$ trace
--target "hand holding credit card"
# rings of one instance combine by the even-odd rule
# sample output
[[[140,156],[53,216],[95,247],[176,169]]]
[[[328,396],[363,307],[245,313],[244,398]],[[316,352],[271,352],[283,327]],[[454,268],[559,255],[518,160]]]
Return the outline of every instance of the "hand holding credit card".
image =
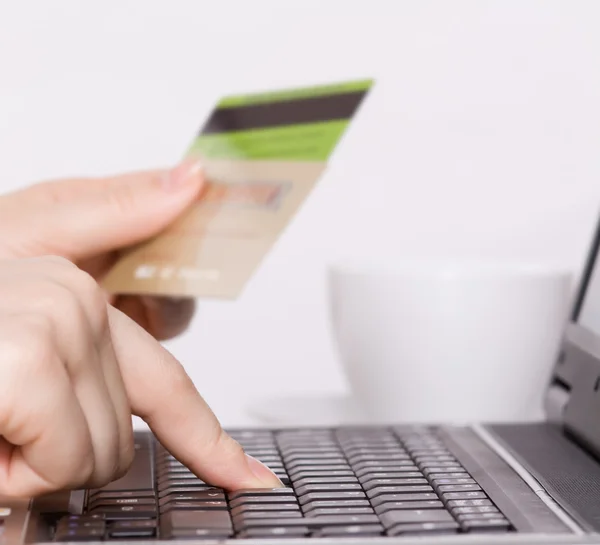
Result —
[[[131,249],[122,256],[105,278],[104,287],[114,294],[144,294],[229,299],[238,297],[266,254],[299,209],[322,174],[333,151],[372,85],[371,79],[330,85],[223,98],[216,106],[186,153],[185,158],[199,158],[203,164],[207,185],[197,202],[181,217],[160,235]]]

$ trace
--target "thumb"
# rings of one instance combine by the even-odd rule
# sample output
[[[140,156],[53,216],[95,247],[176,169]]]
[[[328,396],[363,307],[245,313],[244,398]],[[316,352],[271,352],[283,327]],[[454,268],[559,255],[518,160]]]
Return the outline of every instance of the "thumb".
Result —
[[[26,222],[26,230],[17,225],[15,231],[35,240],[26,240],[24,246],[28,248],[34,247],[38,252],[59,254],[74,260],[79,260],[132,245],[156,235],[170,224],[196,199],[202,188],[204,180],[200,163],[196,161],[187,161],[168,171],[152,171],[133,173],[107,178],[60,180],[37,185],[15,195],[20,201],[13,209],[18,210],[12,223]]]

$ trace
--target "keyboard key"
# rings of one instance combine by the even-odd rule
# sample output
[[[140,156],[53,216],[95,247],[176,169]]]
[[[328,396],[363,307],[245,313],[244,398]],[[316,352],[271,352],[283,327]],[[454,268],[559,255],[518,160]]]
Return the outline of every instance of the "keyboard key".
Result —
[[[202,492],[221,492],[220,489],[204,487],[184,486],[179,486],[175,487],[169,488],[162,490],[158,493],[159,500],[167,496],[174,494],[186,494]]]
[[[316,466],[308,464],[304,465],[298,466],[298,468],[293,470],[288,467],[288,473],[293,480],[296,476],[301,473],[320,473],[324,472],[330,474],[330,472],[339,471],[350,471],[352,474],[352,471],[347,463],[332,465],[320,466]]]
[[[281,449],[281,453],[285,455],[289,455],[309,453],[319,452],[324,453],[336,452],[336,453],[340,454],[340,448],[335,445],[330,446],[316,447],[306,446],[294,446],[286,447]]]
[[[358,479],[354,476],[336,477],[333,476],[329,477],[307,477],[293,481],[296,487],[301,487],[305,485],[309,485],[330,484],[330,485],[354,483],[358,484]]]
[[[299,437],[294,438],[290,437],[286,438],[280,436],[277,440],[277,445],[281,451],[289,448],[300,447],[317,449],[321,448],[334,447],[338,446],[336,442],[332,440],[330,436],[323,436],[319,438]]]
[[[338,491],[336,492],[314,492],[308,493],[298,498],[300,504],[304,505],[316,500],[340,500],[363,499],[367,499],[363,491]]]
[[[69,529],[88,528],[94,528],[100,530],[104,530],[106,527],[106,522],[103,520],[83,520],[77,521],[73,520],[69,521],[64,518],[57,523],[57,529],[61,529],[65,530]]]
[[[404,466],[410,466],[415,469],[417,469],[413,461],[409,459],[405,460],[368,460],[355,463],[352,464],[352,468],[357,472],[363,469],[368,468],[377,468],[378,471],[392,471],[392,469],[387,469],[391,467],[397,468]],[[398,469],[394,469],[393,471],[398,471]]]
[[[270,511],[279,512],[290,512],[295,511],[300,512],[300,507],[298,503],[280,503],[276,504],[245,504],[234,507],[231,511],[232,516],[235,516],[241,513],[256,512],[266,512]]]
[[[396,440],[377,440],[373,441],[362,439],[349,439],[347,440],[340,441],[340,445],[346,454],[352,454],[361,449],[389,449],[393,448],[401,450],[404,450]]]
[[[464,468],[456,461],[432,461],[430,462],[422,462],[418,464],[423,471],[427,469],[436,468],[443,468],[447,469],[450,468],[456,468],[450,470],[454,471],[458,471],[460,470],[464,471]]]
[[[409,461],[409,462],[404,465],[382,466],[377,466],[367,467],[360,469],[357,468],[355,471],[356,475],[360,478],[366,476],[370,474],[385,473],[418,473],[420,477],[422,474],[418,468]]]
[[[362,491],[361,485],[357,483],[328,484],[308,484],[300,487],[296,487],[295,491],[298,496],[302,496],[309,493],[314,492],[334,492],[357,491]]]
[[[172,473],[170,472],[164,472],[157,480],[158,484],[161,485],[168,482],[175,481],[200,481],[196,475],[190,472],[185,473],[181,472]],[[203,480],[201,483],[206,484]]]
[[[386,529],[390,529],[400,524],[435,522],[455,522],[451,514],[445,510],[441,509],[423,509],[421,510],[402,510],[390,511],[383,513],[380,517],[382,523]]]
[[[348,457],[348,460],[352,466],[353,465],[358,464],[362,462],[383,461],[389,461],[410,460],[409,454],[399,453],[389,453],[387,454],[361,454]]]
[[[169,540],[188,539],[201,539],[216,540],[225,539],[233,535],[233,528],[186,528],[182,529],[166,527],[165,529],[161,529],[161,538]]]
[[[452,468],[434,468],[436,467],[423,470],[423,474],[429,478],[433,479],[440,478],[470,478],[471,476],[467,473],[463,471],[452,471]]]
[[[427,492],[423,493],[394,494],[387,494],[381,495],[376,497],[371,500],[372,505],[375,507],[384,503],[401,501],[399,502],[412,501],[420,501],[439,500],[438,496],[433,492]]]
[[[108,520],[146,519],[149,518],[153,518],[157,516],[157,510],[156,506],[136,505],[117,505],[111,506],[99,507],[91,510],[90,513],[97,514],[102,514]]]
[[[227,510],[227,501],[172,501],[161,507],[161,513],[165,513],[174,510],[184,510],[188,509],[197,510]]]
[[[481,487],[476,484],[465,484],[461,485],[442,485],[438,487],[438,493],[451,492],[458,492],[477,491],[481,491]]]
[[[302,537],[308,535],[309,531],[308,527],[273,527],[269,528],[254,528],[243,531],[239,534],[239,538],[244,539],[271,538],[282,537]]]
[[[190,529],[209,529],[232,530],[232,523],[229,514],[225,511],[199,511],[173,511],[168,513],[161,517],[161,532],[164,531]]]
[[[458,500],[467,499],[483,499],[487,498],[486,494],[482,491],[467,491],[465,492],[445,492],[441,494],[442,498],[445,500],[449,500],[460,499]]]
[[[428,481],[423,477],[418,478],[390,479],[374,479],[363,483],[363,488],[367,491],[371,490],[378,487],[402,486],[413,485],[429,485]]]
[[[260,455],[260,459],[263,463],[276,462],[281,462],[282,459],[278,452],[273,454]]]
[[[212,487],[199,479],[171,479],[162,483],[158,483],[157,487],[159,492],[163,491],[167,489],[178,487],[185,487],[199,489],[199,490],[212,488]]]
[[[380,495],[395,494],[415,493],[422,492],[433,492],[433,488],[429,485],[422,485],[414,484],[416,485],[396,486],[382,486],[373,488],[367,491],[366,493],[369,499],[373,499]]]
[[[282,518],[276,521],[277,526],[286,527],[303,526],[307,526],[311,528],[320,528],[329,526],[340,525],[379,524],[379,518],[374,514],[370,515],[338,515],[317,517],[297,518]],[[243,527],[244,529],[266,527],[273,526],[274,521],[257,519],[259,520],[245,520]]]
[[[338,451],[328,452],[324,452],[302,453],[284,456],[287,465],[288,464],[298,461],[311,460],[323,460],[338,459],[344,456],[339,449]]]
[[[128,497],[126,498],[119,498],[111,499],[101,498],[93,499],[89,504],[88,509],[92,510],[93,509],[104,507],[110,507],[122,505],[150,505],[154,506],[156,502],[155,498],[151,497],[147,498],[140,498]]]
[[[373,508],[369,507],[331,507],[327,508],[317,508],[310,511],[310,516],[337,515],[346,515],[369,514],[374,514]]]
[[[366,499],[352,499],[350,500],[318,500],[307,503],[303,505],[303,510],[308,514],[313,512],[314,510],[322,508],[351,508],[370,507],[370,502]]]
[[[269,468],[273,471],[279,470],[280,471],[284,471],[285,469],[283,462],[270,462],[268,465]]]
[[[451,500],[446,503],[449,508],[456,507],[472,507],[491,506],[493,505],[491,501],[487,499],[463,499],[459,500]]]
[[[412,449],[408,449],[412,457],[425,456],[427,455],[432,456],[451,456],[449,452],[445,449],[434,448],[430,449],[426,448],[416,448]]]
[[[216,491],[215,492],[207,491],[199,491],[185,494],[180,494],[174,493],[165,496],[159,500],[159,507],[173,501],[225,501],[225,493]]]
[[[103,514],[88,514],[90,513],[82,515],[68,515],[60,519],[60,523],[87,522],[104,522],[105,518]]]
[[[296,469],[302,468],[306,466],[318,466],[339,465],[346,464],[346,459],[342,457],[337,458],[319,459],[314,458],[299,460],[292,462],[286,464],[286,469],[290,472]]]
[[[89,541],[95,541],[102,540],[104,535],[104,529],[90,528],[78,528],[76,529],[58,529],[55,535],[55,541],[62,542]]]
[[[134,520],[132,521],[122,521],[116,522],[111,525],[108,533],[110,538],[151,538],[155,536],[156,532],[156,521],[140,520]]]
[[[238,513],[232,516],[234,524],[235,526],[236,521],[252,519],[270,519],[293,518],[298,518],[302,517],[302,513],[298,510],[296,511],[250,511]]]
[[[390,536],[415,535],[423,534],[427,536],[453,534],[457,533],[459,529],[458,523],[451,521],[446,522],[431,522],[421,523],[399,524],[388,530],[387,534]]]
[[[375,507],[375,512],[380,515],[388,511],[397,510],[409,510],[432,509],[442,509],[444,506],[442,502],[438,500],[425,500],[423,501],[407,501],[389,502],[383,503]]]
[[[418,465],[425,464],[436,464],[445,462],[450,463],[458,463],[454,457],[450,456],[440,456],[424,455],[416,456],[413,458]]]
[[[98,491],[93,494],[91,490],[89,493],[90,503],[101,499],[107,499],[109,500],[125,498],[154,498],[155,496],[154,490],[141,490],[135,491]]]
[[[466,514],[493,513],[499,513],[499,510],[495,506],[491,505],[490,506],[472,507],[457,507],[451,508],[451,512],[455,515]]]
[[[495,519],[489,518],[491,519],[471,520],[461,522],[461,527],[464,531],[469,532],[492,531],[505,532],[511,529],[508,520],[501,518]]]
[[[434,486],[438,485],[457,484],[476,484],[475,480],[471,478],[432,478],[431,481]]]
[[[294,490],[290,488],[271,488],[267,489],[241,489],[234,492],[229,493],[228,496],[230,501],[236,500],[236,499],[249,496],[266,496],[271,497],[275,496],[282,497],[294,496]]]
[[[344,537],[354,537],[361,536],[359,537],[377,536],[381,535],[383,531],[383,527],[379,524],[368,524],[366,525],[360,525],[338,526],[323,528],[316,531],[312,534],[312,537],[319,538]]]
[[[349,457],[353,457],[359,455],[366,455],[364,456],[377,455],[400,454],[408,457],[408,453],[403,449],[397,446],[389,446],[387,447],[350,447],[344,449],[344,453]]]
[[[480,520],[492,518],[492,519],[496,519],[505,518],[500,514],[496,512],[492,513],[482,513],[464,514],[460,514],[456,515],[456,519],[460,522],[468,520]]]
[[[300,479],[311,478],[326,478],[351,477],[355,476],[353,471],[349,469],[344,470],[322,471],[307,471],[301,470],[297,471],[290,475],[291,479],[295,481],[299,481]]]
[[[229,505],[232,509],[240,505],[257,504],[270,504],[293,503],[297,501],[295,496],[278,496],[259,495],[255,496],[242,496],[230,501]]]
[[[364,484],[376,479],[394,479],[417,478],[422,478],[423,474],[418,471],[405,471],[403,472],[368,472],[359,477],[360,482]]]

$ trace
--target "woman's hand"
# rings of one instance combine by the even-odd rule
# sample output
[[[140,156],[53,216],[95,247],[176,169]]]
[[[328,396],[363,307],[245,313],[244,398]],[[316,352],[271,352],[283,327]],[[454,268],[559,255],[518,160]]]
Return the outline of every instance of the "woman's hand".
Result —
[[[55,255],[65,257],[93,276],[99,281],[116,260],[120,251],[131,245],[141,242],[159,233],[178,217],[198,196],[204,184],[200,165],[195,162],[186,162],[170,171],[155,171],[136,173],[109,178],[61,180],[43,183],[0,197],[0,259]],[[122,296],[111,301],[114,305],[136,321],[157,339],[162,340],[172,338],[186,329],[194,313],[195,305],[193,299],[175,299],[162,297]]]
[[[133,450],[132,413],[146,421],[158,439],[171,453],[205,481],[227,489],[280,486],[278,479],[260,463],[244,454],[240,446],[224,432],[180,364],[151,336],[121,312],[108,304],[94,279],[67,260],[57,257],[0,260],[0,495],[29,497],[66,488],[99,487],[122,474],[132,464]],[[32,254],[42,250],[37,245],[52,241],[65,254],[86,259],[84,229],[75,229],[82,216],[65,219],[61,228],[52,228],[52,222],[60,220],[49,210],[44,212],[50,233],[59,239],[28,238]],[[109,213],[94,215],[89,206],[87,223],[91,255],[102,255],[118,243],[120,233],[103,224]],[[59,208],[75,211],[88,201],[74,194],[72,200],[64,195],[67,204],[56,203]],[[41,189],[39,197],[24,201],[42,214],[41,205],[48,198]],[[133,182],[136,196],[143,195],[142,187],[155,178],[142,178]],[[39,226],[37,216],[32,216],[32,236]],[[158,189],[149,186],[146,207],[151,208],[151,192]],[[129,227],[141,234],[142,228],[133,220]],[[15,246],[23,251],[25,238]],[[182,204],[165,204],[173,210]],[[104,232],[104,245],[100,241],[99,232]],[[106,207],[115,206],[109,198]]]

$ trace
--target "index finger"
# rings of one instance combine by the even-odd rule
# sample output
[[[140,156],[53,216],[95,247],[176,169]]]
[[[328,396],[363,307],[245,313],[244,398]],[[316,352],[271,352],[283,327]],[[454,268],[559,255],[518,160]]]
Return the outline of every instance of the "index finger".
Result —
[[[261,463],[245,454],[240,445],[224,432],[214,414],[203,399],[179,362],[147,332],[117,309],[109,307],[110,327],[115,350],[133,413],[145,421],[165,448],[196,475],[211,485],[230,490],[246,488],[269,488],[282,486],[278,478]]]

